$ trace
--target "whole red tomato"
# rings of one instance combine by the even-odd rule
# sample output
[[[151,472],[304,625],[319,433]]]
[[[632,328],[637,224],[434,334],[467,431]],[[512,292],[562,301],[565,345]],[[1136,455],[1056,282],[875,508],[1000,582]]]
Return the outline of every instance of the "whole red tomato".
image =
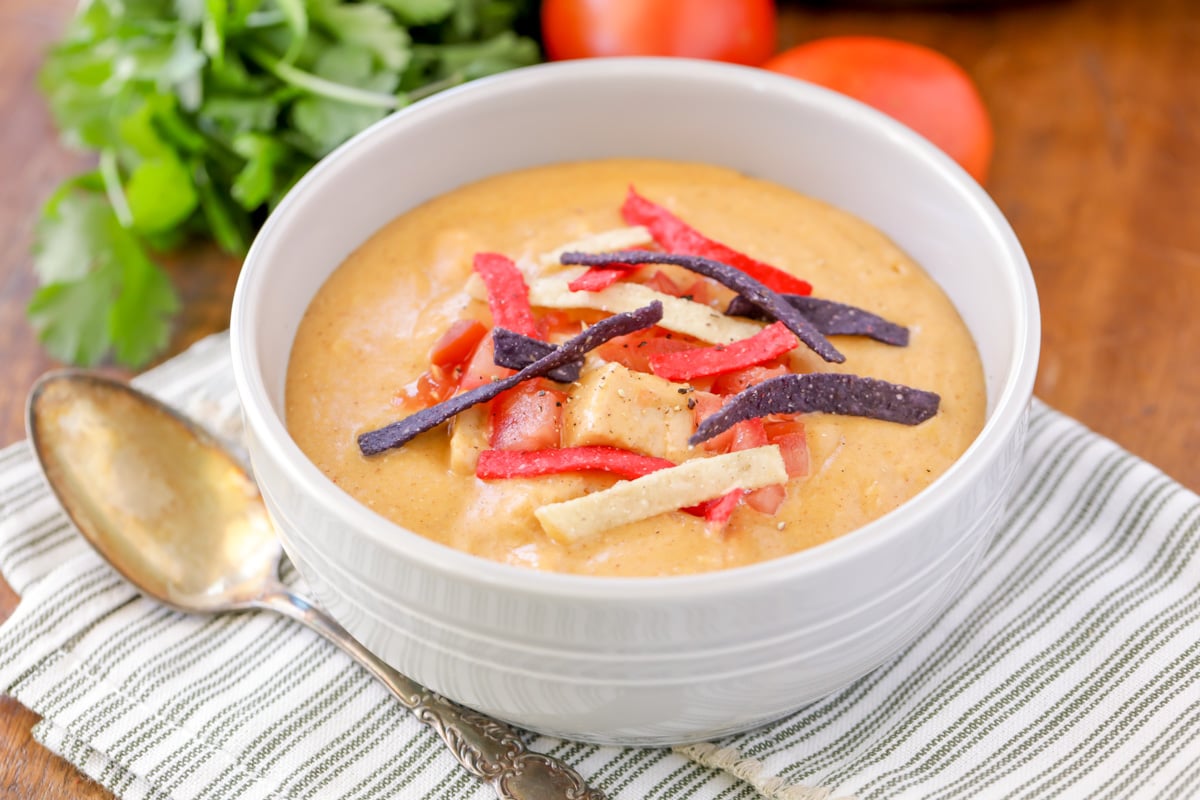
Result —
[[[771,56],[775,47],[776,16],[773,0],[544,0],[541,10],[542,32],[548,56],[554,60],[603,56],[642,55],[682,56],[758,65]]]
[[[765,68],[816,83],[855,98],[899,120],[924,136],[953,158],[980,183],[986,179],[993,150],[993,129],[986,108],[974,83],[964,70],[946,56],[920,45],[882,37],[844,36],[814,40],[783,52],[763,64]]]

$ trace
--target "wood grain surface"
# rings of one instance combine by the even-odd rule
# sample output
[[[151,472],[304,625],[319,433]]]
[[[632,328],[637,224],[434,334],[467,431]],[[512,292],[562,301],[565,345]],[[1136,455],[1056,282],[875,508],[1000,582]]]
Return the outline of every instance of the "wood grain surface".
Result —
[[[1200,489],[1200,369],[1200,320],[1200,16],[1192,0],[1083,0],[1031,3],[991,2],[973,9],[957,3],[945,8],[891,1],[857,9],[841,3],[780,3],[781,47],[829,34],[884,34],[933,46],[957,60],[977,80],[996,125],[996,155],[986,187],[1014,226],[1032,264],[1042,303],[1044,337],[1037,395],[1157,466],[1193,490]],[[61,32],[74,0],[4,0],[0,5],[0,303],[0,359],[7,377],[0,385],[0,446],[23,439],[23,399],[36,376],[54,365],[40,350],[23,314],[34,285],[28,251],[39,206],[58,182],[87,164],[86,158],[61,149],[34,79],[46,48]],[[109,794],[29,738],[35,716],[10,699],[0,697],[0,797],[16,800],[105,799]],[[177,255],[169,267],[185,300],[171,352],[227,325],[237,265],[209,249],[197,248]],[[10,614],[19,600],[0,579],[0,620]]]

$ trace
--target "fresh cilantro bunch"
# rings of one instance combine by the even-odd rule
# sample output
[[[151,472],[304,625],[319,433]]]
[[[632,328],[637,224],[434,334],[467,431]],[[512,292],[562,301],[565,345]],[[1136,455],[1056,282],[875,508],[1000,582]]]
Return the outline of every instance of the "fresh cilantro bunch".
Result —
[[[442,89],[485,75],[533,63],[540,57],[536,43],[516,31],[535,11],[530,0],[86,0],[61,41],[49,55],[39,79],[66,143],[98,154],[97,169],[66,181],[47,202],[36,230],[34,267],[41,285],[28,306],[29,316],[48,352],[65,361],[91,365],[109,356],[135,368],[154,358],[168,343],[170,320],[180,304],[167,275],[149,256],[197,235],[211,238],[231,254],[243,254],[266,213],[319,158],[384,115]]]

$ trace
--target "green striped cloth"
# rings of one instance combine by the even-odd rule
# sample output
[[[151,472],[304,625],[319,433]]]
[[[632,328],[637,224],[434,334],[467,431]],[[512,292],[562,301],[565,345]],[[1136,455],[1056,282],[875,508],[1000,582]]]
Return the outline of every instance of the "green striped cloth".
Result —
[[[670,750],[599,747],[529,735],[530,746],[560,756],[613,798],[904,798],[1200,798],[1200,503],[1193,493],[1073,421],[1036,403],[1019,491],[983,562],[981,574],[933,625],[884,666],[841,691],[765,728],[712,743]],[[0,631],[0,688],[43,717],[35,737],[123,798],[447,798],[486,798],[492,795],[458,768],[436,739],[341,654],[293,622],[264,613],[190,618],[144,600],[94,556],[60,513],[23,442],[0,453],[0,569],[23,601]],[[141,384],[236,441],[238,420],[226,338],[218,335],[142,378]]]

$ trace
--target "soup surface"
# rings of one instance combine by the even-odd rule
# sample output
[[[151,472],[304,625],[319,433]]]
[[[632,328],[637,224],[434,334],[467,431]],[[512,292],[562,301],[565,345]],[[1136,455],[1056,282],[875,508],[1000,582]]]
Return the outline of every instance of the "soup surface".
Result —
[[[728,568],[782,556],[838,537],[894,509],[928,485],[964,451],[984,424],[986,390],[973,340],[949,300],[927,275],[879,231],[840,210],[776,185],[721,168],[689,163],[621,159],[553,165],[489,178],[435,198],[387,224],[340,265],[313,299],[293,344],[286,385],[287,426],[299,446],[330,479],[355,498],[396,523],[433,540],[489,559],[534,568],[574,573],[635,576],[680,574]],[[666,512],[564,543],[548,535],[533,512],[538,508],[612,486],[618,479],[596,471],[484,481],[473,474],[474,457],[487,446],[489,411],[483,406],[386,453],[362,456],[355,437],[412,412],[404,390],[430,368],[430,347],[460,318],[493,324],[488,305],[471,280],[475,253],[496,252],[514,259],[531,283],[560,269],[539,257],[569,242],[625,226],[620,208],[630,186],[707,236],[811,282],[814,296],[858,306],[909,328],[909,345],[896,348],[859,335],[830,338],[847,359],[843,364],[826,363],[802,345],[786,357],[793,371],[849,372],[935,392],[941,397],[937,415],[916,426],[834,414],[802,414],[808,473],[788,480],[785,498],[772,515],[742,502],[722,529],[681,511]],[[558,311],[556,319],[595,321],[599,311]],[[722,310],[730,294],[715,286],[708,289],[712,306]],[[580,384],[607,364],[590,354]],[[710,455],[698,446],[693,453],[652,453],[676,459]],[[681,284],[695,276],[663,268]],[[640,425],[633,412],[613,425]],[[681,388],[711,389],[711,378]],[[566,396],[580,390],[578,384],[557,386]]]

